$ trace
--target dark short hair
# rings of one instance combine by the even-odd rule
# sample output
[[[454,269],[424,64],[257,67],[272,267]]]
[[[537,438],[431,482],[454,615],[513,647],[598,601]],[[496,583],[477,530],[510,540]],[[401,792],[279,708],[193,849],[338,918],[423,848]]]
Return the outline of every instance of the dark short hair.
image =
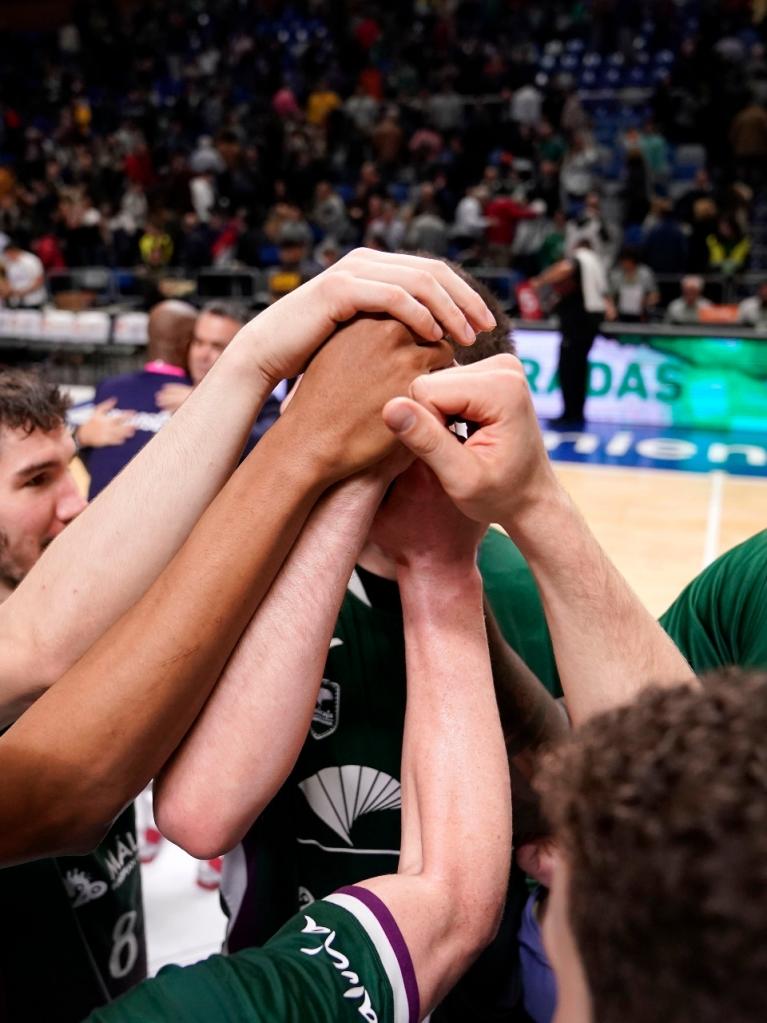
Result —
[[[252,318],[246,305],[240,302],[225,300],[212,300],[202,307],[201,312],[233,320],[241,325],[245,324]]]
[[[43,380],[37,373],[13,369],[0,371],[0,428],[21,429],[29,434],[38,429],[45,432],[49,432],[59,428],[66,420],[66,414],[71,401],[56,386]]]
[[[469,270],[449,259],[442,257],[436,257],[426,252],[419,252],[418,255],[439,259],[448,266],[469,285],[483,300],[490,310],[496,320],[496,326],[493,330],[478,334],[475,343],[468,347],[456,343],[450,339],[456,361],[460,365],[470,365],[499,354],[515,354],[515,346],[513,341],[511,320],[504,310],[499,299],[486,284],[476,278]]]
[[[541,779],[545,808],[570,866],[570,918],[599,1023],[721,1023],[748,1023],[765,1018],[767,861],[767,675],[730,670],[703,678],[700,685],[647,690],[637,701],[588,721],[548,762]]]

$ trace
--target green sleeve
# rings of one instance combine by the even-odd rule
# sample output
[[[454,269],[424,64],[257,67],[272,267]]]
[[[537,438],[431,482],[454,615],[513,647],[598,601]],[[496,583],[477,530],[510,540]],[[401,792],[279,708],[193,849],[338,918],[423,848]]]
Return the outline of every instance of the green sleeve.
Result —
[[[320,901],[293,917],[264,947],[248,949],[229,956],[215,955],[190,967],[169,966],[116,1001],[92,1014],[85,1023],[228,1023],[359,1023],[416,1023],[418,995],[411,992],[416,979],[398,929],[387,931],[363,899],[379,902],[372,894],[352,887]]]
[[[767,529],[724,554],[692,581],[660,619],[662,625],[698,673],[720,667],[735,665],[745,668],[767,669]]]

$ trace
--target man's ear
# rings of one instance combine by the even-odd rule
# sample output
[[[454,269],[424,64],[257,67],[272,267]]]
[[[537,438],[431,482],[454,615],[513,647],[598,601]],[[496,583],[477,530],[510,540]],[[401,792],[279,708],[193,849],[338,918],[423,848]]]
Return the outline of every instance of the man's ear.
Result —
[[[522,845],[516,851],[517,862],[521,869],[545,887],[550,888],[553,875],[554,864],[556,853],[556,843],[552,837],[543,837]]]

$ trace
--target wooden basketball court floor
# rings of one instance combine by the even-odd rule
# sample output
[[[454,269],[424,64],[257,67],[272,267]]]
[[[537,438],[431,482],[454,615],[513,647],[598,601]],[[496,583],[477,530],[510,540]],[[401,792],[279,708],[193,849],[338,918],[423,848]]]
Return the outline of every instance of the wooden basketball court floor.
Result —
[[[719,470],[704,474],[660,469],[555,463],[556,472],[607,553],[656,618],[662,613],[690,580],[719,555],[767,526],[767,478],[733,476]]]

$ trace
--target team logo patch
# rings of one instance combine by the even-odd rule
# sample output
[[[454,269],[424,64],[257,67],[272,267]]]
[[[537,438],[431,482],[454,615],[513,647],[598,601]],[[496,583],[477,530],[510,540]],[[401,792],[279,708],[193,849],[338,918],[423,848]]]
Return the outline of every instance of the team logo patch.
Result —
[[[351,833],[355,821],[363,815],[386,810],[398,810],[401,806],[401,788],[398,780],[379,770],[361,765],[344,765],[325,768],[301,782],[299,786],[312,810],[326,824],[350,847],[354,846]]]
[[[64,883],[68,896],[73,900],[72,907],[78,908],[103,896],[107,892],[108,886],[105,881],[95,880],[83,871],[76,869],[70,869],[64,876]]]
[[[323,678],[319,692],[310,730],[313,738],[317,740],[323,739],[333,734],[338,727],[340,712],[340,684]]]

